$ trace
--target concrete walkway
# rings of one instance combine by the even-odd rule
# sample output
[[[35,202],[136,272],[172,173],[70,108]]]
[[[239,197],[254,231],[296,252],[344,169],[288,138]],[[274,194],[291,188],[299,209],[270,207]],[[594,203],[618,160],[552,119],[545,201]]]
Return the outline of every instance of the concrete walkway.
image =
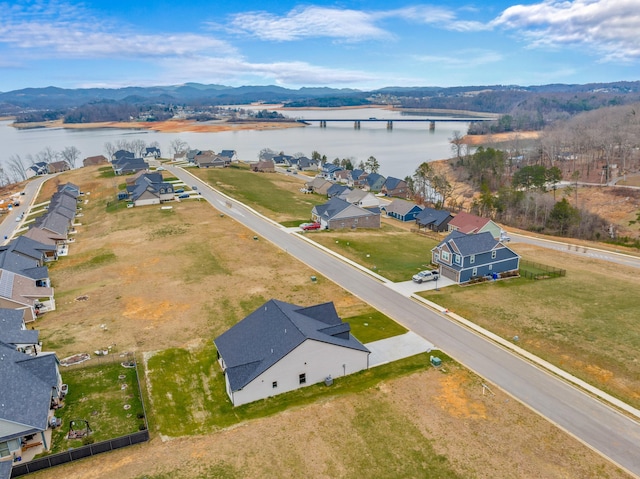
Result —
[[[449,286],[458,284],[452,280],[441,275],[437,281],[429,281],[419,284],[412,281],[412,280],[401,282],[392,283],[392,282],[387,283],[387,286],[406,297],[410,297],[415,293],[432,290],[440,289]]]
[[[434,345],[425,339],[415,333],[410,331],[402,335],[389,338],[364,344],[371,352],[369,359],[369,366],[374,367],[418,354],[425,352],[429,352],[434,349]]]

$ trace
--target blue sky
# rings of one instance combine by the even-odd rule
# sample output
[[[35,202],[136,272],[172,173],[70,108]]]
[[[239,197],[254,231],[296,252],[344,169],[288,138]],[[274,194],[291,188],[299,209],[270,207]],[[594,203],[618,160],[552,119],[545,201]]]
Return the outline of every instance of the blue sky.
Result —
[[[370,90],[387,86],[457,86],[462,85],[580,83],[640,80],[640,0],[547,0],[536,2],[479,1],[472,3],[449,1],[422,3],[371,0],[303,3],[282,1],[128,0],[87,0],[82,2],[59,0],[0,0],[0,91],[49,86],[68,88],[169,85],[193,82],[234,86],[274,84],[289,88],[324,86]]]

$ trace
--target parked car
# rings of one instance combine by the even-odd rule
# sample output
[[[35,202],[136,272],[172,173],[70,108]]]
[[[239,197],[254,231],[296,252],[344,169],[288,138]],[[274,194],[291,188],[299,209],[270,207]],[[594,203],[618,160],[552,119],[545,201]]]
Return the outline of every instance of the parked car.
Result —
[[[197,186],[193,185],[192,188],[192,190],[198,190]]]
[[[185,199],[190,197],[190,195],[186,193],[178,195],[178,198],[181,199]]]
[[[304,223],[301,225],[300,226],[303,231],[313,230],[317,230],[321,228],[321,224],[316,222],[312,223]]]
[[[181,193],[184,193],[184,189],[182,188],[178,188],[180,189],[177,189],[173,192],[177,194]]]
[[[424,270],[414,275],[412,278],[413,281],[420,284],[425,281],[431,281],[439,279],[439,272],[436,270]]]
[[[509,242],[511,239],[505,231],[502,231],[500,235],[499,241],[504,242]]]

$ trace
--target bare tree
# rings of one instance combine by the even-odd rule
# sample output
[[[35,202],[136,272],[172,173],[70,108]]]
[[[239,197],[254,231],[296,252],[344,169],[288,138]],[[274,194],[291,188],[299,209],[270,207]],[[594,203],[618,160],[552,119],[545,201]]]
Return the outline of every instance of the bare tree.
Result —
[[[37,157],[41,159],[39,160],[44,162],[49,163],[56,161],[59,157],[59,153],[52,149],[51,147],[47,146],[42,151],[37,154]]]
[[[174,155],[180,153],[184,151],[188,148],[188,144],[186,142],[179,138],[175,138],[175,139],[171,141],[170,146],[171,150]]]
[[[77,161],[80,156],[80,151],[74,146],[69,147],[65,147],[60,154],[60,155],[69,165],[71,169],[77,168]]]
[[[115,152],[117,148],[114,144],[110,142],[106,142],[104,145],[104,149],[110,162],[112,160]]]
[[[9,175],[13,182],[19,182],[24,180],[27,178],[26,174],[26,170],[25,163],[19,155],[11,155],[8,160],[7,164],[9,171]]]
[[[460,131],[454,129],[452,136],[449,140],[451,144],[451,147],[456,156],[460,160],[462,151],[463,143],[463,136]]]
[[[143,140],[139,139],[134,139],[130,144],[132,151],[136,156],[137,157],[142,157],[144,153],[146,148],[146,144]]]

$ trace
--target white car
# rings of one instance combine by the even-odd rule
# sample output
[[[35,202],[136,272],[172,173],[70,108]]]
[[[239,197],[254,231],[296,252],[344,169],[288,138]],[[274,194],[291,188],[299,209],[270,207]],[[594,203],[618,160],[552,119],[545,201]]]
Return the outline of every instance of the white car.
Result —
[[[439,272],[436,270],[425,270],[415,274],[412,278],[413,281],[419,284],[425,281],[433,281],[439,279]]]

